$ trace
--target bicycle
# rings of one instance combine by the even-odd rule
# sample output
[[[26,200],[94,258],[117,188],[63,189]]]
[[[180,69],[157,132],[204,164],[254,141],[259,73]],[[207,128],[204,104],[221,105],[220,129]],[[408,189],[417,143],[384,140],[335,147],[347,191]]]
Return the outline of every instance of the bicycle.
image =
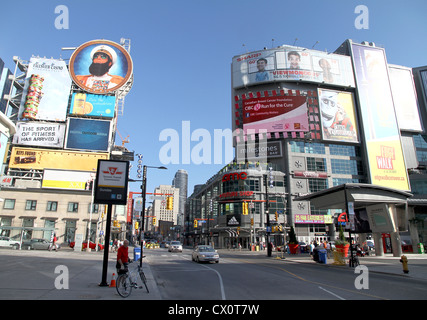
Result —
[[[137,280],[136,273],[138,273],[140,278],[144,285],[148,294],[149,292],[145,275],[142,269],[138,263],[137,268],[136,268],[129,272],[129,270],[127,267],[123,270],[118,270],[118,277],[116,281],[116,289],[119,295],[124,298],[128,297],[131,293],[133,288],[138,289],[142,289],[142,286],[138,286]]]
[[[352,258],[350,255],[349,262],[349,267],[356,267],[360,265],[360,263],[358,257],[355,250],[354,252],[353,250],[353,254]]]

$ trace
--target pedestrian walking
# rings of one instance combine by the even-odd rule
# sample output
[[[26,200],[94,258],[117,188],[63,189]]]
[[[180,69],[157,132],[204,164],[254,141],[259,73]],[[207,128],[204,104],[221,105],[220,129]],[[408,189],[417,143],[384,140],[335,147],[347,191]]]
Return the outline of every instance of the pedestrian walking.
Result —
[[[53,250],[52,249],[56,251],[57,251],[57,246],[56,244],[57,240],[56,233],[54,233],[52,238],[51,239],[51,243],[49,247],[49,251]]]

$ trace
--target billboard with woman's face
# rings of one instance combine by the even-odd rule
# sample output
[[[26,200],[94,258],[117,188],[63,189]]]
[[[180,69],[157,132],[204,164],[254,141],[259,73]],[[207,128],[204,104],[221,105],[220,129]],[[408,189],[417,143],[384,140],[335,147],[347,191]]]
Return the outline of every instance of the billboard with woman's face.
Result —
[[[133,70],[133,66],[131,58],[128,52],[120,45],[114,42],[106,40],[93,40],[82,45],[75,50],[70,59],[69,68],[70,74],[73,80],[79,87],[85,91],[98,94],[102,94],[113,93],[129,81],[132,75]]]

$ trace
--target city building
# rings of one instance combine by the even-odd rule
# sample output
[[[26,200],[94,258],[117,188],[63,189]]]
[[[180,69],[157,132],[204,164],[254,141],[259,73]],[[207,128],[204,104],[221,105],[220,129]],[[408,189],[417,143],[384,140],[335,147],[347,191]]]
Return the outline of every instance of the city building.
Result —
[[[170,222],[166,225],[172,225],[174,229],[177,227],[179,208],[180,199],[179,195],[181,190],[171,185],[161,185],[156,187],[154,191],[153,201],[151,214],[153,219],[151,224],[155,229],[159,229],[163,222]],[[170,239],[160,238],[167,240],[176,240],[174,239]],[[155,218],[155,223],[152,222]],[[165,234],[162,235],[164,238]]]
[[[118,159],[133,160],[133,156],[122,147],[114,145],[118,116],[123,113],[124,98],[132,86],[132,61],[129,54],[130,40],[123,39],[120,44],[106,40],[95,40],[87,42],[76,48],[68,60],[32,56],[29,60],[13,57],[16,66],[13,73],[0,66],[3,71],[0,80],[0,101],[2,108],[0,113],[2,138],[1,143],[3,155],[0,198],[4,199],[0,207],[0,233],[22,241],[34,238],[52,239],[54,233],[60,244],[67,245],[72,242],[90,239],[94,242],[104,242],[106,224],[105,205],[94,204],[92,188],[99,160]],[[113,238],[122,240],[128,236],[126,206],[113,206],[111,230]],[[100,81],[93,74],[89,74],[82,64],[97,64],[100,56],[113,64],[117,61],[122,61],[111,78]],[[7,99],[7,105],[3,108],[3,99]]]
[[[333,53],[286,45],[243,54],[233,57],[231,66],[232,100],[231,107],[235,154],[235,160],[194,191],[187,200],[186,235],[189,242],[211,242],[220,247],[260,245],[269,240],[280,246],[286,241],[286,228],[294,227],[299,241],[307,242],[336,240],[339,216],[348,210],[346,227],[361,242],[366,241],[366,236],[372,234],[380,251],[399,253],[402,237],[412,243],[412,251],[420,241],[419,235],[412,234],[407,222],[414,214],[414,210],[407,198],[412,196],[409,173],[419,169],[415,145],[426,147],[418,137],[424,130],[419,111],[411,68],[387,64],[385,50],[370,42],[356,43],[348,39]],[[339,186],[346,186],[360,189],[361,194],[372,192],[372,200],[362,202],[356,199],[354,192],[338,206],[315,206],[313,196]],[[379,217],[372,213],[376,199],[382,199],[382,193],[386,193],[391,201],[379,200],[384,207],[383,216]],[[382,229],[375,225],[375,217],[391,223]],[[370,228],[362,230],[358,223],[370,220]],[[369,191],[363,185],[373,186]],[[252,208],[247,211],[246,203]]]
[[[179,205],[177,221],[177,225],[183,227],[184,225],[184,221],[185,205],[187,197],[188,189],[188,174],[186,170],[181,169],[176,172],[176,173],[172,182],[172,186],[178,188],[179,190]]]

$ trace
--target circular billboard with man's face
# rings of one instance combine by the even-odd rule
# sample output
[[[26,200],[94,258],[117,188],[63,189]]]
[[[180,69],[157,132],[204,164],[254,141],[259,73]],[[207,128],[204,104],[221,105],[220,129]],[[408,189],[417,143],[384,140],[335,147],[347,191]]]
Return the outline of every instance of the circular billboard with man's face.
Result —
[[[82,89],[88,92],[99,94],[112,93],[127,83],[132,75],[133,69],[132,61],[128,52],[120,45],[114,42],[106,40],[93,40],[82,45],[75,50],[70,58],[69,67],[70,74],[74,82]]]

